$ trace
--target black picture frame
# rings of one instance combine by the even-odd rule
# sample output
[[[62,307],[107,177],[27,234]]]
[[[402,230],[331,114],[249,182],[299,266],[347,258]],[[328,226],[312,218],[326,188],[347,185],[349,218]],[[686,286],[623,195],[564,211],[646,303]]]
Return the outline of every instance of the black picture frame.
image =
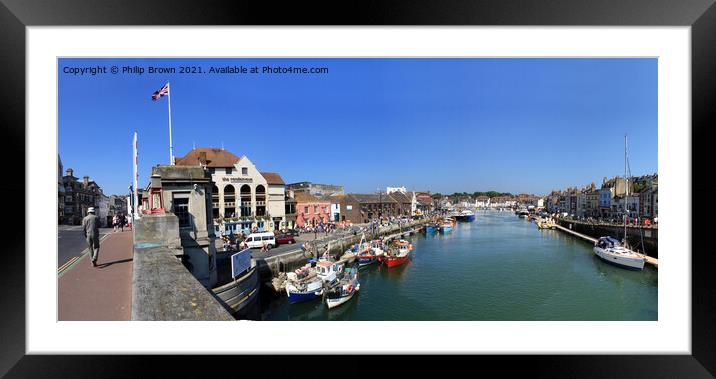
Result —
[[[358,1],[340,2],[288,2],[277,7],[274,2],[245,1],[194,2],[185,0],[173,1],[116,1],[106,0],[84,1],[0,0],[0,75],[2,79],[0,123],[4,131],[4,150],[11,183],[24,183],[26,172],[17,167],[18,157],[24,157],[25,135],[25,27],[49,25],[326,25],[482,25],[691,26],[692,78],[692,168],[691,203],[714,198],[716,190],[713,180],[701,176],[712,176],[709,146],[712,134],[709,123],[716,112],[716,81],[713,73],[716,63],[716,9],[713,0],[670,1],[666,0],[536,1],[523,0],[455,1],[404,0],[387,2]],[[712,377],[716,370],[716,329],[713,322],[714,304],[713,248],[707,239],[709,225],[706,211],[692,211],[692,302],[692,355],[619,355],[494,356],[474,362],[487,372],[486,365],[500,368],[504,374],[524,369],[537,376],[606,377]],[[164,362],[151,357],[25,355],[25,234],[17,232],[32,219],[16,201],[7,201],[13,225],[5,235],[6,247],[1,266],[0,301],[3,309],[0,327],[0,373],[11,377],[64,376],[134,376],[139,365]],[[223,365],[184,356],[182,366],[195,364],[205,369],[221,370]],[[18,186],[6,185],[3,190],[5,199],[18,197]],[[278,362],[274,359],[257,357],[250,362],[270,367]]]

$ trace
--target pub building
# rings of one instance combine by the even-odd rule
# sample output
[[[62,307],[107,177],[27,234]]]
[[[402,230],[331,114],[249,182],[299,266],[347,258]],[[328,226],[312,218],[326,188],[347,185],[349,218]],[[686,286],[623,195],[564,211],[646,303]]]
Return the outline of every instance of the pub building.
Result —
[[[284,181],[278,173],[264,172],[259,172],[253,162],[246,156],[239,157],[222,148],[194,148],[183,157],[177,157],[174,162],[178,166],[200,166],[206,169],[210,174],[213,182],[212,197],[212,214],[214,230],[217,235],[222,235],[280,230],[287,227],[285,201],[286,195]]]

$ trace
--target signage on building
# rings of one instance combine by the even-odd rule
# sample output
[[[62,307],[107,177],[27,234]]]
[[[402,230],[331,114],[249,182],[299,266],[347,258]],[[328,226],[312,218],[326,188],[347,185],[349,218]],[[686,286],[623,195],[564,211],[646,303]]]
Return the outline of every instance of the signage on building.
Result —
[[[237,183],[240,182],[253,182],[253,180],[252,178],[232,177],[222,177],[222,181],[225,182]]]
[[[251,267],[251,250],[247,248],[231,256],[231,265],[232,277],[235,278],[240,275]]]
[[[348,211],[352,210],[352,205],[347,205],[346,208]]]

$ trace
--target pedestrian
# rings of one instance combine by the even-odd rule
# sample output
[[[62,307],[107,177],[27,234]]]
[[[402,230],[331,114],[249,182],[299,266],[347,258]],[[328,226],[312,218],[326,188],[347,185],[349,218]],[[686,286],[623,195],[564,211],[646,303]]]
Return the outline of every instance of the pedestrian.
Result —
[[[119,218],[120,228],[121,226],[121,230],[123,233],[123,228],[126,221],[125,222],[125,218],[123,214],[120,214]]]
[[[83,233],[87,242],[89,250],[90,250],[92,266],[96,268],[98,258],[100,245],[99,240],[99,218],[95,214],[95,210],[93,206],[88,209],[88,214],[82,219]]]
[[[113,217],[112,221],[113,225],[114,232],[117,232],[118,226],[118,217],[116,213]]]

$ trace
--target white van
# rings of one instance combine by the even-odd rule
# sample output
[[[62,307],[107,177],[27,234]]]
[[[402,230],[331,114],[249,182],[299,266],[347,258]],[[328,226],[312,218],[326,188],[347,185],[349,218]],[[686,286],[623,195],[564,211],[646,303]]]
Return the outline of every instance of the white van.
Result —
[[[265,243],[269,249],[276,246],[275,236],[273,232],[262,232],[260,233],[253,233],[249,235],[245,241],[249,248],[261,248]]]

